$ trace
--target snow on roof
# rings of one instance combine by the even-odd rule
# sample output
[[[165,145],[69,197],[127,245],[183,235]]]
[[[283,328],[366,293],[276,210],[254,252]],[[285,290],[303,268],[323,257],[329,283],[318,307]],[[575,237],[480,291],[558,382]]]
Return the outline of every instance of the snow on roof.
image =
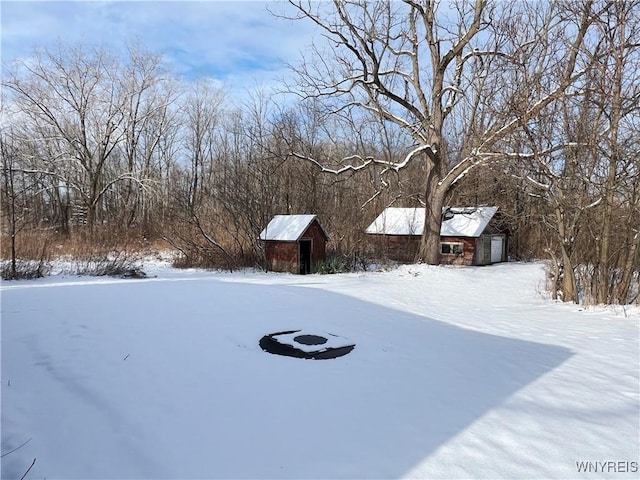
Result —
[[[421,235],[424,227],[425,208],[405,208],[389,207],[382,212],[366,230],[366,233],[373,234],[398,235]],[[479,237],[497,211],[498,207],[482,206],[484,207],[450,207],[449,212],[454,215],[450,218],[442,221],[440,236]]]
[[[297,241],[306,230],[311,223],[316,219],[316,215],[310,214],[305,215],[277,215],[272,219],[264,230],[260,234],[260,240],[291,241]]]
[[[421,235],[424,228],[425,208],[407,208],[389,207],[382,212],[366,230],[366,233],[373,234],[400,235]]]
[[[481,235],[499,208],[495,207],[483,206],[485,207],[457,208],[451,208],[450,211],[454,216],[448,220],[443,220],[441,228],[441,236],[450,236],[477,237]]]

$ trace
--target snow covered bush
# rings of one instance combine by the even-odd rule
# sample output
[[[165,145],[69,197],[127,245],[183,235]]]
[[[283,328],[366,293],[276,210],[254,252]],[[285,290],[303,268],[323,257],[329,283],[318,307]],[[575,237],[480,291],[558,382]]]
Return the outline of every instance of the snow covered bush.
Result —
[[[76,275],[101,276],[111,276],[127,278],[142,278],[146,276],[143,270],[138,256],[124,251],[118,252],[105,252],[89,253],[76,258],[65,268],[65,273]]]
[[[27,279],[40,278],[48,275],[51,269],[51,264],[47,261],[43,259],[37,260],[28,260],[16,259],[15,264],[12,264],[12,261],[2,261],[0,269],[2,280],[8,280]]]

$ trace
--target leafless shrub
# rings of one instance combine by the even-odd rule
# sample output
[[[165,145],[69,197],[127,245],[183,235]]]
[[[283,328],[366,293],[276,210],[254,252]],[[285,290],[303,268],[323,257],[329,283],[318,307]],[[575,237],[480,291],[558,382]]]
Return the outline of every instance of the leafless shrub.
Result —
[[[28,279],[41,278],[48,275],[51,269],[51,264],[42,260],[38,261],[17,259],[14,266],[11,261],[1,261],[0,273],[2,280],[11,280]]]
[[[125,229],[103,228],[105,229],[80,230],[69,236],[58,245],[57,253],[59,258],[68,259],[67,266],[63,268],[64,273],[74,275],[105,276],[113,276],[129,278],[141,278],[145,276],[142,267],[141,260],[147,244],[143,240],[139,231],[132,229]]]
[[[65,273],[75,275],[102,276],[112,276],[126,278],[142,278],[146,277],[141,265],[139,256],[125,251],[100,251],[76,256],[65,270]]]
[[[45,237],[44,240],[36,236],[28,236],[25,241],[20,243],[20,249],[17,256],[9,256],[9,260],[3,260],[0,265],[0,275],[3,280],[11,280],[40,278],[48,275],[51,270],[51,259],[49,251],[49,239]]]

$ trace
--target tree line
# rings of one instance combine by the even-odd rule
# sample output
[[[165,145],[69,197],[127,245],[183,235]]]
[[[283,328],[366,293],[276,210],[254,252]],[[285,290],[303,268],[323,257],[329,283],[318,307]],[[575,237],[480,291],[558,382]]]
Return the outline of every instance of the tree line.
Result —
[[[294,75],[278,96],[258,89],[237,100],[210,79],[184,80],[171,73],[161,57],[137,45],[121,56],[97,46],[64,45],[36,51],[30,59],[8,66],[3,73],[1,130],[3,258],[14,259],[37,254],[32,247],[82,240],[93,248],[133,241],[164,241],[179,253],[182,264],[234,268],[264,264],[258,234],[275,213],[317,213],[332,237],[330,249],[352,264],[369,260],[371,251],[363,229],[387,206],[426,206],[425,233],[416,261],[438,263],[441,214],[444,205],[498,205],[511,227],[510,256],[514,259],[550,259],[550,289],[554,298],[583,303],[630,303],[638,300],[640,249],[640,21],[640,3],[580,0],[552,3],[434,2],[400,2],[291,2],[286,14],[294,21],[312,21],[330,41],[313,45],[306,57],[291,67]]]

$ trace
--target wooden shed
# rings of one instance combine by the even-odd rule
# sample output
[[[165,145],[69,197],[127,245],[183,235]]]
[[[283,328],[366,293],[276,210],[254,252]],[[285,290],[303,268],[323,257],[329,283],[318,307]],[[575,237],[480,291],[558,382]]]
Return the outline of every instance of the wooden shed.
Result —
[[[298,274],[306,274],[311,273],[315,262],[324,260],[326,256],[326,243],[329,237],[315,215],[276,215],[260,234],[260,239],[265,243],[265,254],[269,270],[281,272],[288,272]]]
[[[440,263],[445,264],[468,265],[485,265],[507,261],[507,231],[498,214],[498,206],[480,206],[478,207],[448,207],[444,209],[440,235]],[[424,227],[425,208],[399,208],[391,207],[384,210],[366,230],[377,254],[381,254],[390,259],[403,262],[412,262],[417,252]]]

